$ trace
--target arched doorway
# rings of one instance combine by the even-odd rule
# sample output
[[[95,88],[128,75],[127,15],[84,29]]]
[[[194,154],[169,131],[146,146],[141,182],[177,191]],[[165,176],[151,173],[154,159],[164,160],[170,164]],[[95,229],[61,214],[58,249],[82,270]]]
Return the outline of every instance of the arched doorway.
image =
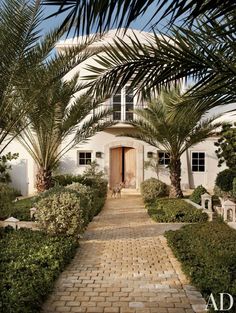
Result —
[[[127,174],[125,175],[128,181],[132,181],[133,171],[128,169],[132,166],[135,167],[135,183],[130,183],[134,186],[129,188],[139,189],[144,176],[144,148],[143,144],[135,140],[124,138],[120,139],[122,140],[116,140],[107,144],[104,148],[105,159],[104,165],[104,169],[107,174],[110,189],[114,185],[113,172],[116,171],[122,172],[122,157],[120,150],[114,150],[117,148],[126,148],[125,153],[126,151],[126,156],[123,160],[126,159],[126,164]],[[117,162],[114,160],[117,159]],[[115,176],[119,174],[117,173]]]
[[[125,188],[136,188],[136,152],[135,148],[129,147],[117,147],[115,148],[111,148],[110,151],[110,186],[113,187],[117,185],[122,182],[125,184]]]

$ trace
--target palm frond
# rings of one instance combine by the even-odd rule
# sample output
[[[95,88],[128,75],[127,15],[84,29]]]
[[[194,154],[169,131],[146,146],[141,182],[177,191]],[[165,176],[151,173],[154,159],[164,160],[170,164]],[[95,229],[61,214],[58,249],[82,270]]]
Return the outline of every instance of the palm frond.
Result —
[[[190,25],[199,15],[211,15],[211,18],[219,18],[230,12],[234,12],[236,6],[234,2],[229,0],[223,2],[219,0],[209,0],[205,1],[197,0],[192,0],[188,1],[184,0],[172,0],[168,1],[162,0],[149,0],[147,1],[141,0],[60,0],[44,0],[43,5],[51,5],[59,8],[54,13],[48,16],[48,18],[62,13],[67,14],[63,21],[61,27],[67,25],[69,32],[74,26],[76,35],[83,34],[89,34],[92,30],[99,31],[103,31],[115,26],[119,28],[123,26],[127,28],[136,18],[140,17],[152,6],[153,10],[153,14],[147,24],[152,22],[155,27],[161,19],[168,19],[170,24],[172,24],[179,19],[184,19],[185,22],[190,22]]]

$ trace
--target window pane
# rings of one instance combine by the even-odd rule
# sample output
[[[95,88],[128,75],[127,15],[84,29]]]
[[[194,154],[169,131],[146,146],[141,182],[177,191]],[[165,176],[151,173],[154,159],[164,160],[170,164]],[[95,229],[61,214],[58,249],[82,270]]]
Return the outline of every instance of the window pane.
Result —
[[[199,161],[199,165],[205,165],[205,160],[204,159],[200,159]]]
[[[113,109],[116,111],[121,111],[121,104],[119,103],[114,103],[113,105]]]
[[[126,111],[133,110],[133,104],[131,103],[132,104],[128,103],[128,105],[126,102]]]
[[[168,158],[166,159],[165,160],[165,164],[168,165],[170,164],[170,159]]]
[[[192,159],[198,159],[198,153],[197,152],[193,152],[192,155]]]
[[[133,103],[133,95],[126,95],[126,103],[129,103],[127,102],[132,103]]]
[[[85,163],[85,159],[79,159],[79,163],[80,165],[84,165]]]
[[[86,154],[86,158],[92,159],[91,158],[91,153],[89,152],[87,153]]]
[[[85,153],[84,152],[80,152],[79,154],[79,158],[85,158]]]
[[[198,166],[193,165],[192,167],[192,171],[198,171]]]
[[[113,103],[121,103],[121,95],[114,95],[113,98]]]
[[[204,172],[205,170],[205,166],[203,165],[204,166],[200,165],[199,168],[199,172]]]
[[[205,153],[199,153],[199,158],[203,159],[205,157]]]
[[[91,164],[91,159],[87,159],[86,162],[87,166],[89,164]]]
[[[126,112],[126,120],[133,120],[133,113],[131,112]]]
[[[192,165],[198,165],[198,159],[193,159],[192,161]]]
[[[121,120],[121,112],[113,112],[113,120]]]

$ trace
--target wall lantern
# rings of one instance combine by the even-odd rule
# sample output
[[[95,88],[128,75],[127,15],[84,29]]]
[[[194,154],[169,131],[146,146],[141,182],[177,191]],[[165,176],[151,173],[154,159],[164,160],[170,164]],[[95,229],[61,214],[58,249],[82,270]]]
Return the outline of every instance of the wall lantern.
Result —
[[[102,152],[96,152],[96,158],[101,158],[102,156]]]
[[[147,156],[148,158],[152,158],[153,156],[153,152],[147,152]]]

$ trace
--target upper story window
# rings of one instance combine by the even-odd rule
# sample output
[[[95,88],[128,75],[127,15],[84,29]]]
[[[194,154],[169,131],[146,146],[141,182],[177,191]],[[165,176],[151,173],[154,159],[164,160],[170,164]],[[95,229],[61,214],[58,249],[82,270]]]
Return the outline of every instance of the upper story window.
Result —
[[[91,164],[92,158],[92,153],[88,151],[79,151],[78,154],[78,165],[87,165]]]
[[[123,88],[117,91],[117,93],[112,96],[111,102],[113,109],[113,120],[118,121],[126,121],[133,120],[134,99],[134,95],[133,90],[128,90],[128,86]]]
[[[168,166],[170,163],[170,154],[166,152],[161,152],[163,151],[159,152],[158,153],[158,164],[160,165],[164,165]]]
[[[205,170],[205,152],[192,152],[192,171],[195,172],[204,172]]]

